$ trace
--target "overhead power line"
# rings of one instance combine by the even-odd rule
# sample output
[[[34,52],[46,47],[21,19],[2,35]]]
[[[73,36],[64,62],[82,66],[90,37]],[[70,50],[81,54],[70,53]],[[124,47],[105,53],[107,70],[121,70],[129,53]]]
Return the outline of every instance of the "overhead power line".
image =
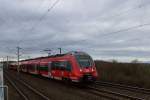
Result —
[[[44,20],[44,18],[47,14],[47,13],[51,11],[59,1],[60,0],[56,0],[51,7],[47,10],[43,16],[40,16],[42,17],[38,20],[41,21],[43,18]]]
[[[110,15],[108,15],[110,16],[106,18],[118,17],[122,15],[127,13],[136,9],[140,9],[149,5],[150,5],[150,2],[149,2],[145,4],[141,4],[141,3],[138,5],[132,8],[128,9],[124,11],[122,11],[118,13]],[[100,18],[104,18],[106,17],[102,17]]]
[[[48,8],[46,12],[40,17],[38,22],[34,25],[32,26],[31,30],[32,32],[35,28],[35,27],[39,25],[40,23],[45,17],[48,13],[52,11],[52,10],[60,0],[56,0],[52,5],[50,8]]]
[[[111,36],[114,34],[116,35],[117,33],[121,34],[122,31],[122,33],[128,31],[142,27],[147,26],[149,26],[150,24],[150,23],[145,23],[147,24],[142,24],[134,26],[127,28],[116,31],[108,33],[102,34],[101,38],[102,37]]]
[[[127,31],[138,28],[146,26],[150,24],[150,23],[146,24],[142,24],[140,21],[140,25],[133,26],[128,28],[118,30],[118,31],[111,32],[102,34],[102,37],[111,36],[113,35],[113,33],[117,34],[118,33]],[[113,18],[111,17],[116,17],[117,15],[117,17],[129,12],[129,11],[142,8],[146,6],[150,5],[150,2],[146,3],[147,4],[142,4],[142,1],[140,0],[140,1],[139,5],[136,6],[125,11],[123,11],[119,13],[115,14],[109,17]],[[141,17],[140,18],[141,20]],[[112,27],[113,27],[113,26],[112,25]]]

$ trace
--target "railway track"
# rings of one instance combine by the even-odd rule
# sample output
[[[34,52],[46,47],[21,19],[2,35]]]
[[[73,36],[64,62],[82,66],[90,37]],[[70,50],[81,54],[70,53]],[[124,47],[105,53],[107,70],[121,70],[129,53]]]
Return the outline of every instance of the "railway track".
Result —
[[[118,92],[116,92],[109,90],[104,90],[100,88],[97,88],[92,86],[88,86],[87,88],[93,91],[94,90],[95,91],[94,94],[105,97],[109,99],[118,100],[145,100],[145,99],[133,96],[132,96]]]
[[[5,80],[6,78],[10,83],[17,91],[22,98],[20,99],[27,100],[51,100],[49,98],[42,93],[38,91],[34,88],[32,87],[28,84],[22,80],[18,78],[14,77],[10,75],[5,70],[4,78],[5,76]]]
[[[72,85],[71,84],[73,83],[61,81],[51,79],[53,80],[50,80],[50,79],[43,77],[39,76],[35,78],[39,78],[43,80],[44,81],[45,81],[56,84],[60,85],[62,87],[73,88],[71,90],[76,91],[73,95],[74,95],[73,99],[74,100],[74,98],[76,98],[75,96],[77,95],[78,96],[76,97],[81,96],[82,98],[86,98],[82,100],[86,100],[93,100],[94,99],[95,100],[95,98],[101,98],[96,100],[106,100],[108,100],[104,98],[104,99],[103,98],[103,97],[96,96],[90,93],[87,93],[83,90],[84,91],[78,90],[80,89]],[[29,80],[26,78],[25,79],[23,75],[21,75],[21,79],[25,80],[25,81]],[[10,74],[14,74],[12,75],[17,76],[17,75],[16,71],[15,73],[10,72],[12,73]],[[93,96],[94,97],[90,97],[91,98],[89,99],[89,97],[87,97],[86,95],[90,96],[89,95]],[[52,94],[52,98],[51,96],[52,100],[54,98],[56,100],[57,100]],[[28,75],[25,73],[19,73],[21,74]],[[68,94],[72,93],[70,92],[68,92]],[[48,89],[51,90],[51,88]],[[70,89],[68,89],[69,91],[70,91]],[[32,83],[31,84],[34,86]],[[72,100],[72,99],[68,99],[71,100]],[[59,97],[59,95],[57,96]],[[59,100],[61,99],[59,99],[57,99]],[[33,79],[33,76],[32,77]],[[67,94],[67,91],[66,92]],[[63,95],[63,92],[62,93]],[[62,99],[63,100],[63,97]],[[86,94],[85,93],[87,94],[85,95]]]
[[[109,100],[146,100],[146,99],[134,96],[133,96],[126,94],[118,92],[115,92],[111,90],[104,90],[97,86],[101,86],[103,84],[99,82],[96,82],[95,85],[91,85],[85,86],[85,83],[84,86],[86,87],[81,87],[76,84],[70,85],[79,89],[82,89],[80,90],[97,96],[105,98]],[[106,89],[108,86],[109,88],[109,86],[105,84]],[[46,99],[44,100],[48,100],[50,99]],[[41,100],[43,100],[42,98]]]
[[[129,86],[117,84],[107,82],[99,81],[97,82],[93,85],[92,86],[88,86],[88,88],[101,92],[111,94],[115,96],[123,97],[124,98],[128,98],[130,100],[150,100],[150,90],[148,89],[147,89],[136,87]]]
[[[95,84],[103,86],[107,86],[117,88],[131,91],[141,93],[150,95],[150,89],[148,89],[137,87],[130,86],[119,84],[112,83],[108,82],[101,81],[97,81]]]
[[[74,84],[71,86],[73,86],[82,90],[83,91],[88,92],[86,93],[90,93],[97,96],[102,97],[109,100],[146,100],[144,98],[136,97],[137,96],[132,96],[118,92],[116,92],[109,90],[104,90],[100,88],[96,87],[92,85],[87,85],[89,86],[84,85],[80,85],[72,83]]]

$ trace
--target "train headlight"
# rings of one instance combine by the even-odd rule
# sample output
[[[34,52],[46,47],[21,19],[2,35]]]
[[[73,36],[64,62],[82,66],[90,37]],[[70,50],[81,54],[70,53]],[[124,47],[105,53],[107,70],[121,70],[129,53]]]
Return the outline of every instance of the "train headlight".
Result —
[[[84,70],[80,69],[80,73],[81,72]]]
[[[93,73],[95,71],[93,67],[92,70]]]

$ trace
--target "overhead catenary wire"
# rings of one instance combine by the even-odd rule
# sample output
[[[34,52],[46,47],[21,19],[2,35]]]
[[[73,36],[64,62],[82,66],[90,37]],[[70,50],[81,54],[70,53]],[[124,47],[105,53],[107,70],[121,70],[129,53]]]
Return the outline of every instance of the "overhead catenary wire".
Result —
[[[149,26],[150,24],[150,23],[146,23],[142,24],[141,19],[141,15],[139,19],[140,21],[139,25],[137,25],[130,27],[122,29],[115,31],[102,34],[101,35],[102,38],[111,36],[115,34],[116,35],[117,34],[121,34],[121,32],[124,32],[128,31],[139,28],[146,26]],[[138,6],[128,10],[125,12],[129,12],[127,11],[135,9],[145,7],[145,5],[149,5],[150,3],[142,4],[142,0],[139,0],[139,2],[140,2]],[[121,14],[121,13],[120,12],[120,14]]]
[[[39,5],[38,4],[35,10],[38,11],[40,8],[41,10],[41,7],[45,1],[46,0],[42,0],[41,4],[40,2]],[[22,30],[25,29],[25,25],[23,25],[22,28]]]
[[[135,10],[135,9],[140,9],[147,6],[150,5],[150,2],[147,3],[146,4],[142,4],[142,2],[141,1],[139,5],[136,6],[126,10],[125,11],[122,11],[111,15],[109,15],[109,17],[104,17],[103,16],[99,18],[104,18],[104,19],[106,18],[108,19],[113,17],[118,17],[128,13],[128,12]],[[108,16],[108,15],[107,16]]]
[[[52,11],[52,10],[60,0],[56,0],[52,5],[51,7],[50,5],[50,9],[49,7],[46,12],[39,18],[39,22],[38,20],[36,24],[32,26],[31,30],[32,32],[35,28],[35,27],[39,25],[41,21],[45,18],[48,13]]]
[[[24,32],[23,31],[25,30],[25,26],[24,23],[20,29],[20,31]],[[42,3],[40,3],[36,9],[36,11],[38,7],[40,9],[42,4],[43,4],[44,0],[42,0]],[[10,16],[4,8],[3,11],[5,14],[5,15]],[[18,45],[20,45],[20,43],[24,41],[23,38],[22,40],[18,40]],[[7,46],[7,52],[8,50],[10,51],[8,52],[13,52],[13,50],[10,50],[9,46],[8,48]],[[17,17],[22,19],[24,17],[21,17],[21,16],[17,14],[19,16]],[[6,18],[4,21],[4,18],[0,18],[1,21],[2,19],[5,23]],[[18,27],[18,24],[16,23],[17,19],[16,21],[15,19],[15,23],[12,24],[16,24]],[[13,18],[13,16],[10,17]],[[8,19],[7,18],[7,20],[8,20]],[[18,21],[18,22],[19,22],[20,21]],[[20,24],[21,24],[21,23],[20,22]]]
[[[138,28],[146,26],[148,26],[150,23],[144,24],[142,24],[141,18],[142,20],[141,15],[139,19],[140,21],[139,25],[137,25],[130,27],[122,29],[115,31],[102,34],[101,35],[102,38],[106,38],[108,35],[108,37],[113,35],[116,34],[114,35],[118,34],[121,34],[121,32],[124,32],[132,30]],[[142,4],[142,0],[139,0],[139,4],[136,6],[125,11],[112,15],[111,17],[118,17],[124,14],[129,12],[130,11],[137,9],[141,9],[143,7],[150,5],[150,2],[146,3],[147,4]],[[114,23],[113,25],[110,27],[114,27]]]
[[[133,29],[140,28],[140,27],[143,27],[147,25],[137,25],[132,27],[126,28],[125,29],[117,30],[118,31],[110,32],[111,33],[101,34],[104,35],[104,38],[105,36],[110,36],[116,33],[120,33],[121,34],[121,32],[125,32],[125,31],[128,31]],[[41,16],[41,18],[39,19],[39,21],[42,21],[45,17],[49,11],[48,11],[43,16]],[[54,7],[51,7],[51,9]],[[58,2],[59,0],[57,0]],[[50,10],[50,8],[48,10]],[[36,24],[37,25],[37,24]],[[103,36],[102,37],[103,37]]]
[[[121,32],[124,32],[128,31],[142,27],[147,26],[149,26],[150,24],[150,23],[146,23],[144,24],[136,25],[131,27],[119,30],[113,32],[101,34],[101,37],[106,37],[111,36],[115,34],[116,35],[117,34],[121,34]],[[122,34],[123,34],[124,33],[122,33]]]

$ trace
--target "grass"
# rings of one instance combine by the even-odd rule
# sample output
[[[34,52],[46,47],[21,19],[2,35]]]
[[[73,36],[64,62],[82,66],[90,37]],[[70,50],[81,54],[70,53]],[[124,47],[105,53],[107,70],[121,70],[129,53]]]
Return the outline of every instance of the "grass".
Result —
[[[110,63],[112,62],[95,61],[96,65],[99,75],[99,76],[98,80],[102,80],[107,81],[118,83],[130,85],[142,87],[146,88],[150,88],[150,64],[134,63],[120,63],[114,62]]]

